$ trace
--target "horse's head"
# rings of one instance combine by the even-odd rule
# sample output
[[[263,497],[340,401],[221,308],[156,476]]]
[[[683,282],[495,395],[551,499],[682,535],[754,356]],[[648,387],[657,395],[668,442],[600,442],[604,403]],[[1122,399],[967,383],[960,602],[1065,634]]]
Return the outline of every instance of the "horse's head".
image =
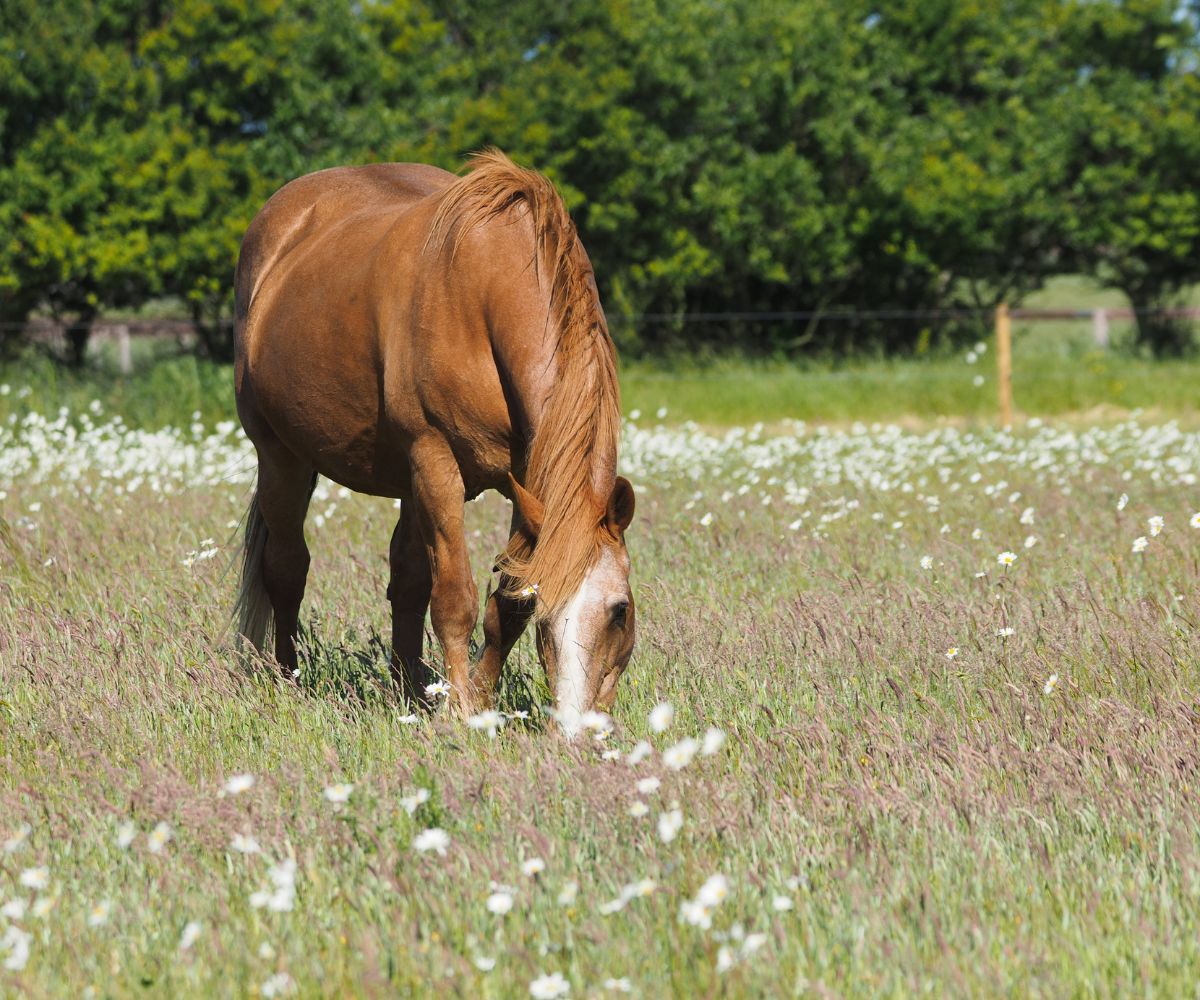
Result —
[[[554,696],[560,724],[568,737],[578,734],[585,713],[595,710],[609,712],[614,704],[618,681],[628,665],[635,639],[635,610],[629,582],[630,560],[623,536],[634,515],[634,491],[628,480],[618,476],[597,525],[595,553],[577,589],[566,600],[539,617],[536,636],[538,651]],[[535,537],[541,523],[541,504],[519,486],[514,497],[526,526]]]

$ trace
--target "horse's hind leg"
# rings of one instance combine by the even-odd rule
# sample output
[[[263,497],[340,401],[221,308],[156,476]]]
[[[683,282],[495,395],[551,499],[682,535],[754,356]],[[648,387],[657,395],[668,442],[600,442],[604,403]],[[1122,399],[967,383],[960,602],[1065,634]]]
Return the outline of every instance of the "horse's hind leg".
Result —
[[[262,568],[263,580],[275,618],[275,657],[288,677],[297,669],[296,641],[300,607],[304,592],[310,559],[304,536],[304,521],[316,478],[313,467],[298,459],[280,445],[259,446],[258,504],[267,529]]]
[[[392,611],[392,676],[411,703],[425,703],[426,672],[422,659],[425,616],[430,602],[432,579],[429,562],[416,515],[414,500],[403,500],[400,517],[393,533],[389,552],[390,578],[387,592]]]

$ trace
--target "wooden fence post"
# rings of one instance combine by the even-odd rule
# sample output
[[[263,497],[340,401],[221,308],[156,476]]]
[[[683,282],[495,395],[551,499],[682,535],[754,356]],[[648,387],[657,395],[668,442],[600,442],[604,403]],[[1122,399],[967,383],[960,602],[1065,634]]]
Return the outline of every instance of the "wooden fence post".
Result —
[[[1001,423],[1004,427],[1011,426],[1013,418],[1012,409],[1012,358],[1011,321],[1007,304],[1002,303],[997,306],[995,314],[996,349],[998,376],[998,389]]]
[[[1103,308],[1096,308],[1092,310],[1093,338],[1096,346],[1106,350],[1109,345],[1109,328],[1107,310]]]
[[[118,369],[124,376],[132,373],[132,367],[130,334],[128,326],[120,323],[114,330],[117,345]]]

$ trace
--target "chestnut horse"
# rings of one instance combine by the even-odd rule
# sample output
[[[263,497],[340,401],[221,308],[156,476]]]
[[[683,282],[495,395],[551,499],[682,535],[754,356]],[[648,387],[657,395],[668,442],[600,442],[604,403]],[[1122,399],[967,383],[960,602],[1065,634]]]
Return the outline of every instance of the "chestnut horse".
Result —
[[[427,608],[444,657],[454,702],[464,714],[491,705],[504,660],[532,617],[538,650],[565,729],[576,730],[583,712],[610,708],[633,648],[635,621],[624,535],[634,512],[633,489],[616,471],[620,418],[615,356],[588,256],[557,192],[547,179],[492,150],[476,157],[462,178],[423,164],[382,164],[326,170],[290,182],[270,199],[246,231],[237,267],[235,387],[239,416],[259,456],[257,489],[248,510],[237,612],[240,634],[261,651],[273,627],[275,658],[286,673],[295,669],[298,616],[310,561],[302,527],[318,473],[358,492],[402,499],[390,547],[393,675],[411,700],[424,701],[423,633]],[[483,647],[475,664],[469,663],[469,642],[479,613],[464,533],[464,502],[492,488],[514,501],[510,542],[498,559],[499,584],[486,598]]]

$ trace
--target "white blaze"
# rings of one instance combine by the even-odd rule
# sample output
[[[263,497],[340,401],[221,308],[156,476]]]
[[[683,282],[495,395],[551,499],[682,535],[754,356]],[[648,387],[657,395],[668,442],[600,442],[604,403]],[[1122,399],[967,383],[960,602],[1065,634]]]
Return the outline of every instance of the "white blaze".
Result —
[[[567,738],[574,738],[581,729],[582,717],[588,706],[588,676],[582,618],[584,609],[598,601],[601,595],[593,580],[593,571],[589,570],[576,593],[566,607],[559,635],[557,654],[558,675],[556,696],[559,722]]]

